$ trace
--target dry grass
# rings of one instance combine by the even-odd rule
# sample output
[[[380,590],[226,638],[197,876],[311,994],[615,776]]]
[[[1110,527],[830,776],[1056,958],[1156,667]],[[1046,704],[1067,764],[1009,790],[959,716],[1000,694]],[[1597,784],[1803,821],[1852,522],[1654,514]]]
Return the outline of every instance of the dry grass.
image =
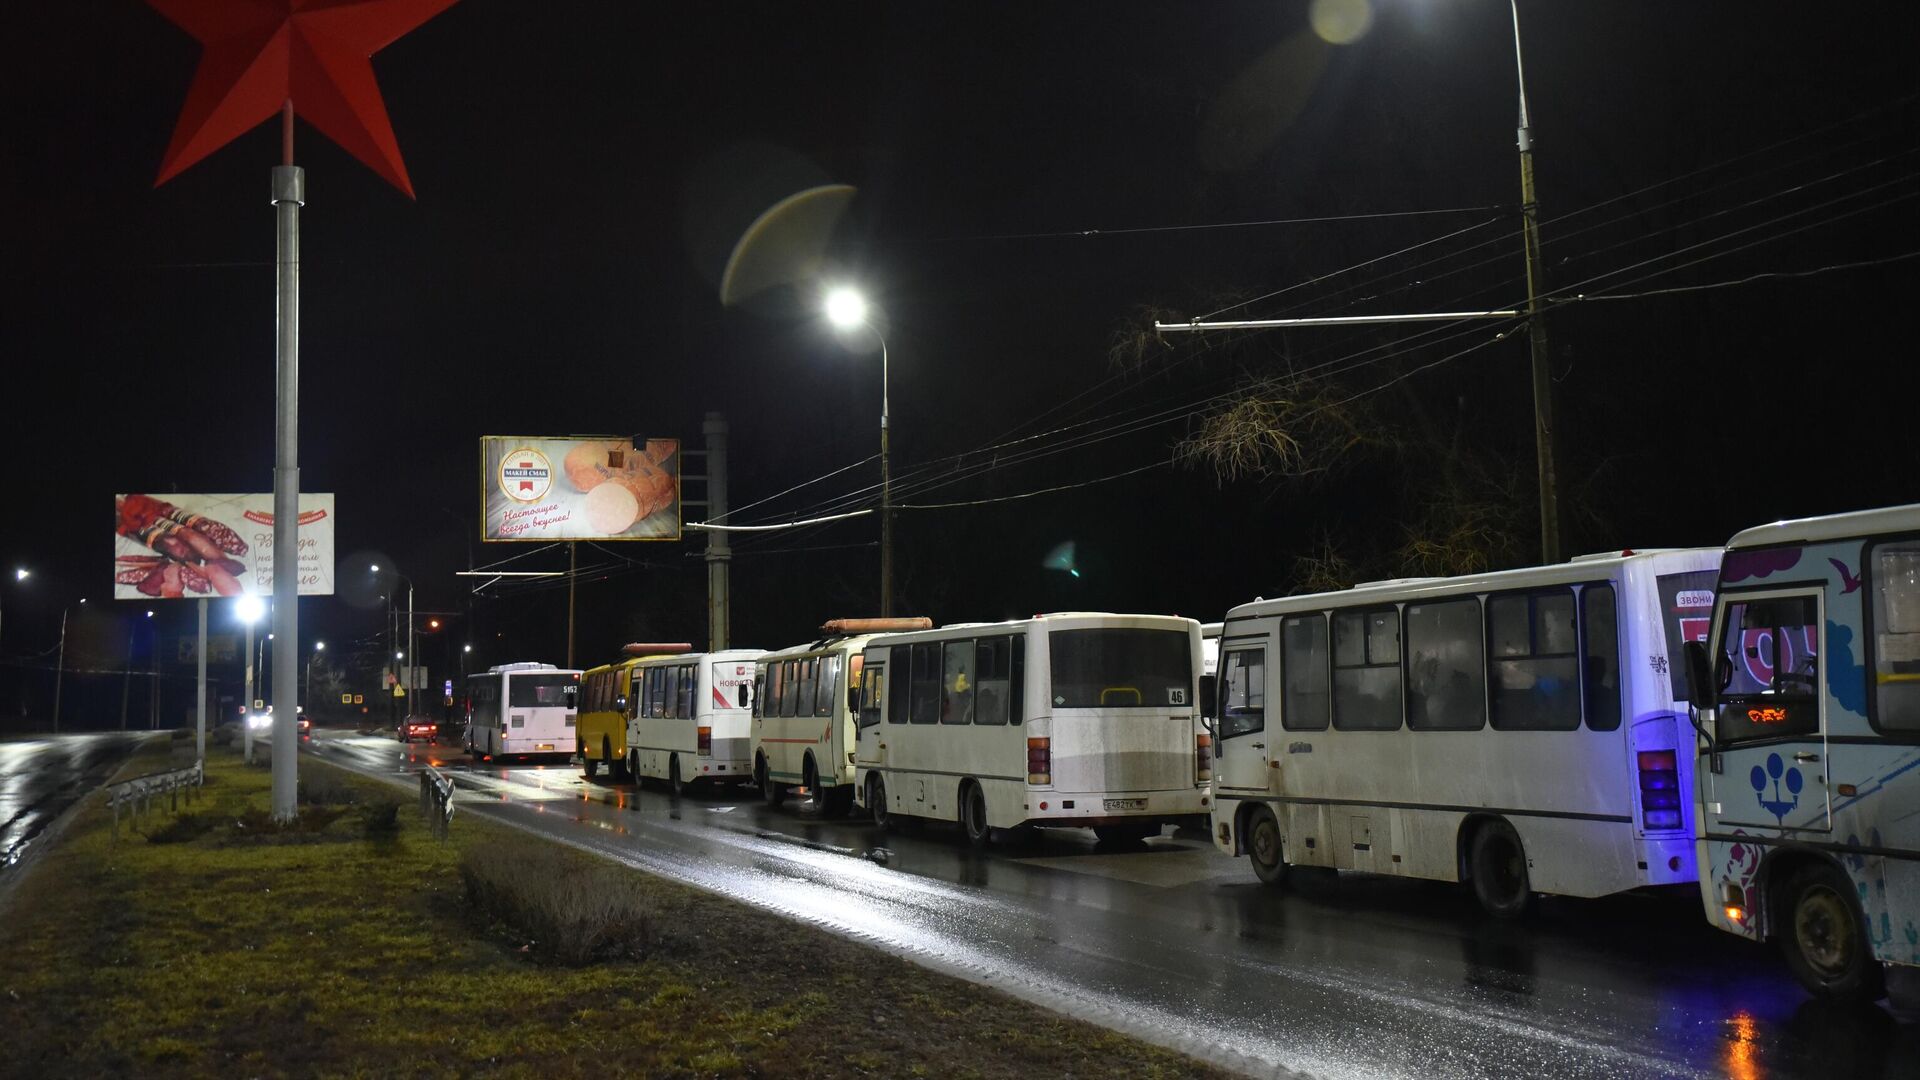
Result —
[[[664,1077],[844,1077],[1218,1076],[1217,1072],[1180,1056],[916,967],[841,939],[665,880],[619,869],[573,848],[528,849],[525,834],[463,814],[446,843],[434,841],[411,808],[398,813],[391,835],[370,835],[368,820],[394,805],[393,789],[304,759],[301,770],[330,802],[308,827],[276,831],[247,825],[267,803],[268,773],[217,754],[192,826],[173,826],[164,812],[138,823],[145,833],[185,832],[157,843],[123,827],[116,845],[97,796],[21,885],[0,920],[0,1074],[41,1077],[250,1075],[603,1076],[611,1072]],[[461,868],[500,889],[534,874],[603,889],[613,874],[625,884],[622,912],[655,921],[646,959],[607,958],[574,967],[544,962],[522,927],[473,916]],[[123,776],[166,766],[136,759]]]

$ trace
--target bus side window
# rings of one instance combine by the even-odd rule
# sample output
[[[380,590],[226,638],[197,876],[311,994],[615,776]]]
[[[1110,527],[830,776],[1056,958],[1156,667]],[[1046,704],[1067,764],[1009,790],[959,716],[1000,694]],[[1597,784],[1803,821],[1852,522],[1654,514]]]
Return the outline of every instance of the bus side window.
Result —
[[[940,667],[939,646],[936,642],[912,645],[912,679],[910,721],[914,724],[933,724],[938,722],[940,707]]]
[[[954,725],[970,725],[973,721],[974,681],[979,673],[974,668],[974,642],[969,639],[945,643],[943,650],[943,672],[940,723]]]
[[[874,726],[880,722],[882,703],[884,699],[886,679],[885,664],[871,657],[864,664],[864,676],[862,681],[859,717],[859,727],[864,728]]]
[[[1583,669],[1587,728],[1597,731],[1618,730],[1622,720],[1620,690],[1616,600],[1613,588],[1609,583],[1586,585],[1581,592],[1584,664]]]
[[[680,718],[692,719],[696,716],[697,668],[691,665],[683,665],[678,668],[680,680],[679,710],[677,714]]]
[[[909,701],[910,681],[910,647],[898,646],[890,650],[889,669],[892,673],[889,694],[885,706],[887,722],[891,724],[905,724],[909,721],[910,707]]]
[[[1487,603],[1491,724],[1494,729],[1570,731],[1580,727],[1579,666],[1573,595],[1565,586],[1492,597]]]
[[[1021,725],[1024,720],[1026,638],[1023,632],[1013,637],[1011,643],[1011,657],[1009,665],[1009,717],[1012,725]]]
[[[766,693],[769,665],[756,665],[755,678],[755,686],[751,704],[752,715],[758,718],[763,716],[763,706],[767,699]]]
[[[1398,730],[1402,720],[1399,611],[1395,608],[1367,611],[1337,612],[1333,617],[1334,669],[1333,692],[1334,727],[1339,730]]]
[[[1408,604],[1406,612],[1409,664],[1408,727],[1417,730],[1479,730],[1485,726],[1485,676],[1480,605],[1476,597],[1467,597],[1434,602]]]
[[[980,638],[975,642],[974,657],[975,697],[973,722],[977,724],[1004,725],[1008,720],[1010,639],[1006,637]]]
[[[1326,730],[1329,725],[1330,705],[1328,637],[1326,618],[1319,614],[1286,618],[1283,624],[1282,639],[1283,710],[1281,718],[1283,728],[1290,730]]]
[[[1875,545],[1869,556],[1873,588],[1873,725],[1884,731],[1910,732],[1920,730],[1920,543],[1907,541]]]

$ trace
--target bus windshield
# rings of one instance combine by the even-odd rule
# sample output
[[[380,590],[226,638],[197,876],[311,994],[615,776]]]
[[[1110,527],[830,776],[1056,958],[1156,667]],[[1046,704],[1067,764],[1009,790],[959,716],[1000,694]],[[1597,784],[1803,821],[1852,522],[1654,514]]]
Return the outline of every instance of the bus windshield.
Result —
[[[546,706],[573,707],[579,677],[570,674],[534,674],[510,676],[509,707],[531,707]]]
[[[1052,689],[1051,702],[1057,708],[1140,707],[1188,706],[1193,680],[1190,634],[1179,630],[1098,628],[1054,631],[1050,636]]]

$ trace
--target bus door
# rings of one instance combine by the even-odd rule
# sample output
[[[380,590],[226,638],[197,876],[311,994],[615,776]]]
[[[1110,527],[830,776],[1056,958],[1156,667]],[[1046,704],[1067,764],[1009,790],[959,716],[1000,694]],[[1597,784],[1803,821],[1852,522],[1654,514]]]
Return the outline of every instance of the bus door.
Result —
[[[886,652],[867,652],[861,673],[857,708],[858,736],[856,752],[856,764],[862,768],[883,768],[887,760],[885,735],[881,725],[883,704],[887,686],[889,665]]]
[[[1222,648],[1217,674],[1215,783],[1224,793],[1252,791],[1266,793],[1271,752],[1265,712],[1268,662],[1265,643],[1228,646]]]
[[[1824,706],[1823,598],[1818,588],[1729,593],[1720,597],[1715,640],[1709,649],[1715,665],[1714,758],[1706,771],[1711,794],[1702,826],[1709,834],[1740,826],[1771,831],[1830,832],[1831,806]]]

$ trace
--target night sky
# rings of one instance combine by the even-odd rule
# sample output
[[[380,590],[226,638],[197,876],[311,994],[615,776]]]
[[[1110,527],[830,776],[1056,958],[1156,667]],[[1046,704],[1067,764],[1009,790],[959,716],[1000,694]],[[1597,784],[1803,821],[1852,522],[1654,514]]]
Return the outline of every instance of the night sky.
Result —
[[[1390,313],[1515,306],[1524,300],[1509,7],[1494,0],[1373,0],[1371,29],[1352,45],[1326,44],[1302,3],[523,3],[465,0],[373,58],[419,202],[415,203],[303,124],[302,487],[338,494],[339,596],[303,601],[302,632],[371,663],[386,616],[363,564],[397,564],[449,626],[420,647],[439,680],[453,645],[472,641],[476,665],[564,657],[566,588],[548,582],[475,597],[464,571],[526,550],[478,542],[476,439],[483,434],[634,434],[699,442],[707,410],[731,421],[735,523],[770,523],[874,503],[880,364],[871,344],[834,335],[815,314],[821,281],[859,281],[876,303],[890,350],[896,501],[912,505],[988,499],[1147,471],[1039,498],[898,513],[898,610],[950,623],[1069,609],[1173,612],[1205,619],[1301,580],[1300,558],[1330,539],[1364,577],[1404,571],[1391,555],[1433,518],[1434,480],[1456,462],[1494,493],[1497,564],[1537,558],[1528,346],[1509,326],[1310,330],[1150,342],[1138,367],[1116,366],[1114,345],[1161,314],[1184,319],[1285,289],[1223,317]],[[1920,249],[1919,12],[1910,4],[1520,3],[1549,287],[1634,294],[1857,263],[1876,264],[1715,289],[1556,305],[1550,318],[1569,551],[1711,544],[1760,521],[1919,500],[1908,323]],[[89,596],[68,660],[96,671],[147,665],[144,605],[108,603],[112,493],[270,490],[273,423],[273,213],[268,198],[278,125],[264,125],[156,190],[153,178],[199,55],[195,41],[134,0],[12,9],[0,191],[7,213],[0,328],[14,484],[0,523],[0,730],[46,712],[62,608]],[[1315,477],[1218,480],[1208,467],[1171,463],[1175,446],[1243,378],[1314,370],[1361,410],[1365,443]],[[822,620],[877,608],[877,522],[870,517],[737,540],[733,641],[771,649],[806,640]],[[578,660],[598,663],[628,639],[705,641],[703,538],[580,548]],[[718,275],[747,223],[779,198],[824,182],[859,190],[809,281],[723,306]],[[68,683],[68,724],[110,723],[121,680],[96,675]],[[159,638],[189,631],[193,605],[157,601]],[[1042,564],[1069,541],[1079,577]],[[564,570],[561,548],[524,562]]]

